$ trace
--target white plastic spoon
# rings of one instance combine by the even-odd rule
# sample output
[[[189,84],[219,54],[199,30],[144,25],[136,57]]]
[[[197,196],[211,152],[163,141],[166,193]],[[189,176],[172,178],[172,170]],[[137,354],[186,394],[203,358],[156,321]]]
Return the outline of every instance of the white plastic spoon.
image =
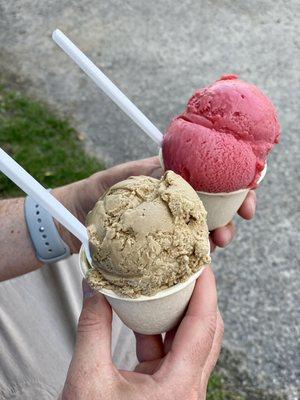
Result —
[[[89,249],[89,241],[86,227],[76,218],[48,191],[26,171],[12,158],[4,151],[0,147],[0,170],[18,186],[44,208],[49,212],[49,214],[59,222],[75,236],[79,239],[84,246],[86,255],[91,264],[91,257]]]
[[[117,88],[115,84],[75,45],[67,36],[58,29],[56,29],[52,35],[53,39],[62,49],[96,84],[106,95],[110,97],[113,102],[120,108],[153,140],[160,146],[161,146],[163,135],[152,123],[128,98],[121,90]]]

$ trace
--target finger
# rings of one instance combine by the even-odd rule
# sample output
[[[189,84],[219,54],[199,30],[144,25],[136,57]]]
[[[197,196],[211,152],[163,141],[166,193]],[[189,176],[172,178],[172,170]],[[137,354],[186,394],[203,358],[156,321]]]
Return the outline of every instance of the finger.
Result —
[[[254,190],[250,190],[246,198],[241,206],[238,211],[238,214],[243,218],[247,220],[248,220],[252,219],[255,213],[256,207],[256,194]]]
[[[210,246],[210,251],[211,253],[215,251],[213,250],[215,250],[217,246],[216,245],[213,241],[211,235],[209,236]]]
[[[87,291],[86,283],[83,284],[84,296],[83,306],[78,325],[74,358],[76,361],[77,368],[87,368],[92,369],[100,364],[104,367],[106,365],[111,363],[111,333],[112,315],[111,308],[103,295],[97,292]]]
[[[135,367],[134,372],[137,372],[142,374],[153,375],[160,367],[163,361],[163,358],[158,358],[158,359],[150,361],[148,361],[140,363]],[[124,371],[122,371],[123,376],[124,375]]]
[[[79,320],[74,354],[69,368],[62,396],[64,398],[95,398],[92,393],[97,391],[101,398],[101,391],[103,388],[103,382],[107,382],[112,377],[115,370],[111,358],[111,331],[112,313],[109,305],[102,294],[93,291],[88,288],[87,284],[83,282],[84,299],[82,311]]]
[[[200,383],[200,393],[207,393],[207,387],[209,379],[214,369],[220,354],[222,343],[224,331],[224,326],[222,318],[220,313],[218,310],[217,315],[216,329],[211,350],[202,372]]]
[[[214,275],[210,267],[206,267],[196,283],[190,303],[186,313],[182,321],[179,326],[173,342],[172,347],[166,358],[167,369],[171,370],[176,375],[185,374],[189,373],[192,379],[195,375],[199,376],[211,350],[216,327],[217,313],[217,296]]]
[[[170,351],[172,347],[173,341],[176,335],[178,327],[181,324],[179,323],[178,325],[171,330],[167,332],[166,333],[164,341],[164,353],[166,354]],[[213,251],[212,248],[214,249],[216,247],[211,240],[211,252]]]
[[[224,227],[219,228],[211,232],[211,239],[216,246],[221,247],[226,247],[232,240],[234,236],[236,231],[234,223],[231,221]]]
[[[175,338],[178,327],[177,325],[176,327],[166,333],[164,341],[164,351],[166,355],[170,350],[171,350],[174,338]]]
[[[222,317],[219,311],[217,313],[216,329],[213,341],[212,347],[205,365],[203,372],[205,376],[206,376],[208,380],[216,364],[219,357],[220,351],[221,349],[224,332],[224,325]]]
[[[116,183],[122,180],[126,179],[131,176],[144,175],[151,176],[156,178],[160,178],[163,173],[158,157],[152,157],[146,159],[134,161],[118,165],[107,170],[102,172],[101,179],[101,183],[105,190],[109,188]]]
[[[160,334],[156,335],[143,335],[135,332],[136,344],[136,350],[138,361],[142,363],[142,362],[151,361],[164,357],[165,353],[164,352],[164,348],[162,340],[162,336]]]

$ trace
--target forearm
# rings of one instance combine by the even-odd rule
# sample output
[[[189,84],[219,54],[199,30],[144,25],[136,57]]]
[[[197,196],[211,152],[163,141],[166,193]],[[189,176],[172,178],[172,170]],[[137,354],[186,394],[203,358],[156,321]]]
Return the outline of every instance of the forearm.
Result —
[[[0,201],[0,281],[12,278],[32,271],[40,267],[42,264],[36,257],[27,228],[24,216],[24,198],[4,200]]]
[[[24,198],[18,198],[14,199],[9,199],[0,201],[0,281],[12,278],[32,271],[42,266],[42,263],[35,257],[35,250],[32,244],[27,227],[24,215]],[[61,188],[54,189],[52,193],[56,198],[78,218],[83,222],[87,211],[78,205],[85,202],[79,198],[84,197],[87,201],[92,190],[88,191],[88,180],[84,180]],[[64,228],[60,224],[55,221],[56,226],[61,237],[70,248],[72,253],[78,251],[80,245],[79,241]],[[87,206],[92,208],[89,203],[94,201],[89,200]]]

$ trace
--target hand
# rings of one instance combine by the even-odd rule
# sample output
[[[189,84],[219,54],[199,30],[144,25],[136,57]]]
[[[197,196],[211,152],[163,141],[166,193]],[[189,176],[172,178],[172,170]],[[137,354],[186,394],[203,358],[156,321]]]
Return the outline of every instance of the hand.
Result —
[[[54,190],[53,193],[80,221],[84,223],[87,214],[94,206],[97,201],[112,185],[133,175],[148,175],[156,178],[160,178],[163,172],[160,166],[158,157],[153,157],[147,159],[130,162],[96,173],[88,178]],[[216,246],[223,247],[227,246],[233,238],[235,233],[235,225],[231,221],[227,226],[214,230],[210,235],[211,247],[212,252]],[[255,192],[251,190],[237,213],[244,219],[250,219],[254,216],[256,204],[256,197]],[[72,253],[78,252],[80,247],[79,241],[57,222],[58,228],[62,237],[70,247]]]
[[[217,307],[217,296],[214,276],[211,268],[207,267],[203,272],[197,282],[186,313],[178,328],[167,333],[164,342],[161,335],[144,335],[136,334],[136,347],[139,363],[134,372],[119,370],[114,366],[111,356],[111,329],[112,315],[111,308],[102,294],[93,292],[92,296],[84,300],[83,308],[79,321],[75,351],[69,369],[61,398],[65,400],[108,399],[122,400],[155,399],[176,400],[193,399],[202,400],[206,398],[206,391],[208,380],[218,358],[223,335],[223,323]]]

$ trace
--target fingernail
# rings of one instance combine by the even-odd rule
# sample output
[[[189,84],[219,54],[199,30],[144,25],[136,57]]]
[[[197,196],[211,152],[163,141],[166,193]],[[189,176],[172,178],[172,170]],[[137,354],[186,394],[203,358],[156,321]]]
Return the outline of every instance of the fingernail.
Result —
[[[87,282],[88,281],[84,280],[82,281],[83,297],[84,299],[89,298],[95,295],[95,292],[90,286]]]

